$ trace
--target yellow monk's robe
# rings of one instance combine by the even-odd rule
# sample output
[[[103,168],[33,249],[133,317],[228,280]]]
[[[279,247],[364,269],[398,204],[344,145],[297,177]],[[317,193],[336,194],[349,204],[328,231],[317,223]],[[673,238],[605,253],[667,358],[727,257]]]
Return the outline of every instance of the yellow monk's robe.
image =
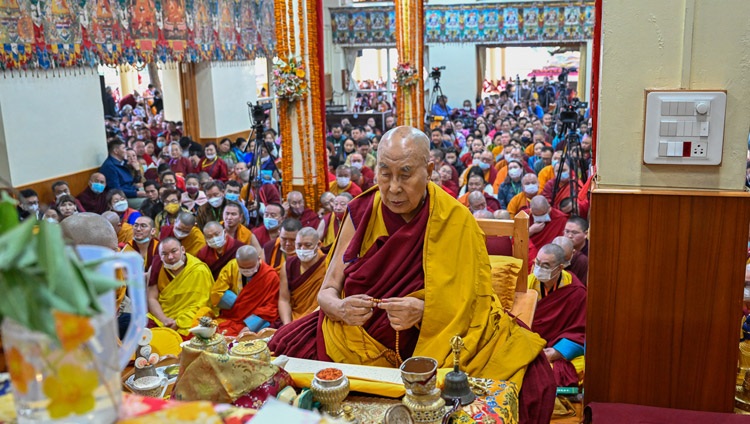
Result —
[[[465,349],[460,356],[461,368],[473,377],[511,380],[520,387],[527,367],[545,347],[546,342],[538,335],[518,325],[515,320],[505,313],[491,285],[490,265],[483,234],[471,213],[455,199],[431,181],[428,186],[429,217],[426,225],[423,248],[422,266],[424,271],[424,288],[410,295],[424,300],[424,312],[413,356],[434,357],[442,368],[453,367],[453,358],[449,341],[456,334],[463,338]],[[334,362],[393,367],[385,355],[377,356],[387,348],[358,326],[349,326],[325,317],[322,324],[326,353]],[[375,186],[372,195],[372,210],[359,256],[363,257],[379,237],[389,237],[382,215],[380,193]],[[362,197],[367,198],[368,191]]]
[[[205,237],[198,227],[195,226],[191,228],[189,234],[184,239],[180,240],[181,245],[185,248],[186,252],[196,257],[198,253],[206,244]],[[167,237],[175,237],[172,226],[165,226],[161,228],[159,240],[163,240]]]
[[[318,306],[317,295],[322,285],[325,275],[327,269],[325,265],[326,259],[325,255],[319,251],[319,259],[303,273],[301,271],[301,262],[296,255],[288,258],[285,264],[285,268],[292,312],[292,320],[298,319],[314,311]]]
[[[126,222],[121,223],[121,228],[117,235],[118,237],[118,243],[126,243],[130,242],[133,238],[133,229],[132,225]]]
[[[239,223],[234,239],[246,245],[252,245],[252,241],[253,235],[252,231],[243,225]]]
[[[538,174],[538,181],[540,189],[542,191],[547,182],[555,178],[554,166],[548,165],[540,170]]]
[[[159,291],[158,299],[165,316],[175,320],[180,334],[186,336],[190,334],[188,330],[192,328],[194,319],[198,311],[209,304],[211,291],[214,281],[209,266],[190,254],[186,254],[186,264],[182,271],[176,276],[160,264],[157,283]],[[160,327],[164,325],[149,312],[148,317]]]

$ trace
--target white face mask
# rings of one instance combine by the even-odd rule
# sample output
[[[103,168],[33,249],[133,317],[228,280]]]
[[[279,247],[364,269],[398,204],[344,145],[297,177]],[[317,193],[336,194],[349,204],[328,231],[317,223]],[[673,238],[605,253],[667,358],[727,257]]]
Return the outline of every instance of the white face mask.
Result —
[[[307,262],[312,260],[316,257],[317,253],[317,250],[313,249],[308,250],[306,249],[296,249],[296,254],[299,259],[303,262]]]
[[[208,239],[206,241],[209,247],[216,249],[222,248],[224,245],[226,241],[224,233],[222,231],[222,234],[218,236]]]
[[[530,194],[536,195],[538,193],[539,189],[539,188],[538,184],[528,184],[524,186],[524,189],[525,193]]]
[[[550,222],[551,220],[549,213],[546,214],[541,216],[532,215],[535,223],[546,222]]]
[[[113,210],[117,212],[124,212],[127,210],[128,206],[128,202],[126,200],[122,200],[117,202],[113,205]]]
[[[209,199],[208,198],[208,202],[212,207],[217,208],[221,206],[223,202],[224,198],[222,197],[213,197]]]
[[[522,169],[518,168],[513,168],[508,170],[508,175],[512,178],[516,178],[520,177],[522,173]]]
[[[351,166],[354,168],[361,169],[363,167],[363,163],[361,162],[351,162]]]
[[[37,212],[39,208],[39,205],[35,203],[33,204],[27,204],[26,207],[27,211],[32,212]]]
[[[151,238],[152,237],[148,236],[142,239],[134,239],[135,242],[140,244],[144,244],[149,242]]]
[[[350,178],[348,177],[337,177],[337,185],[342,188],[348,186],[350,183]]]
[[[244,268],[239,268],[239,271],[241,275],[248,278],[252,277],[258,272],[259,268],[259,263],[256,267],[248,269]]]
[[[180,259],[180,260],[173,264],[169,264],[163,261],[163,265],[166,269],[171,270],[176,270],[184,266],[185,263],[183,258]]]
[[[180,230],[176,228],[173,228],[173,232],[175,237],[180,240],[184,239],[185,238],[189,235],[189,232],[183,232]]]
[[[212,160],[216,158],[216,155],[214,154],[207,154],[205,155],[208,160]]]
[[[538,265],[535,265],[534,268],[533,272],[535,276],[539,281],[543,282],[547,282],[551,280],[552,280],[552,274],[553,270],[551,269],[542,268]]]

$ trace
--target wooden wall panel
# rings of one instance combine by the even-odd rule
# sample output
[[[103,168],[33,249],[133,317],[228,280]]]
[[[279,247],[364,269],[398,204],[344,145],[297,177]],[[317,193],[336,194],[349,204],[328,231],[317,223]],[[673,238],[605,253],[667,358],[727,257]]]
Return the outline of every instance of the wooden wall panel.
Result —
[[[66,181],[68,184],[72,195],[76,196],[83,191],[86,187],[92,174],[98,171],[99,167],[85,170],[75,173],[17,187],[18,191],[30,188],[35,190],[39,196],[40,202],[47,204],[53,202],[55,198],[51,188],[52,184],[57,181]]]
[[[718,412],[732,412],[733,404],[750,208],[750,199],[746,193],[630,192],[595,190],[592,195],[590,239],[590,263],[588,291],[585,402],[614,402]]]

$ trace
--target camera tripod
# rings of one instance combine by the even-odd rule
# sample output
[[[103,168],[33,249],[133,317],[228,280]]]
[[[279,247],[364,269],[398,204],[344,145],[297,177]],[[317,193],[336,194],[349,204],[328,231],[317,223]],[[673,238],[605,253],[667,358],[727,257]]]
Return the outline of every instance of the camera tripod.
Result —
[[[569,168],[569,179],[568,183],[570,191],[569,196],[572,208],[570,216],[578,216],[579,212],[578,207],[579,182],[583,179],[587,179],[587,173],[585,161],[583,157],[580,142],[580,137],[576,131],[578,124],[578,117],[576,112],[569,106],[571,110],[561,111],[560,116],[563,123],[559,134],[564,135],[560,140],[565,142],[562,155],[560,159],[560,165],[555,176],[555,185],[552,193],[551,204],[554,205],[559,191],[559,183],[564,168],[563,164],[568,164]]]
[[[434,83],[430,96],[428,104],[429,108],[427,112],[426,116],[431,116],[432,111],[437,102],[439,98],[444,98],[443,92],[440,83],[440,77],[434,78]],[[446,112],[447,110],[447,103],[446,105]]]
[[[248,147],[255,134],[255,145],[253,151],[253,160],[248,166],[249,177],[248,178],[248,189],[244,202],[246,206],[253,190],[260,187],[260,168],[261,146],[264,141],[264,130],[265,111],[271,109],[270,104],[264,105],[257,103],[253,106],[251,102],[247,102],[248,112],[252,128],[248,138],[248,142],[245,146],[243,153],[247,152]],[[253,205],[252,210],[249,210],[250,219],[257,222],[263,218],[258,214],[260,203],[258,195],[253,195]]]

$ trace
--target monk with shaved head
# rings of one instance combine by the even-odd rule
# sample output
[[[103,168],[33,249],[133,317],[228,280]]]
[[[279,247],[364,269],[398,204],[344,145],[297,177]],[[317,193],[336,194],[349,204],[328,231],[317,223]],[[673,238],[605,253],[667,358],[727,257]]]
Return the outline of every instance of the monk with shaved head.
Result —
[[[295,243],[295,255],[288,257],[280,272],[279,314],[283,324],[287,324],[312,312],[318,307],[317,295],[326,272],[325,261],[325,256],[320,249],[320,239],[317,230],[311,227],[304,227],[297,232]]]
[[[156,274],[156,280],[152,278],[147,289],[149,327],[165,327],[173,329],[186,338],[190,336],[189,329],[193,327],[193,322],[199,310],[209,304],[211,288],[215,282],[207,265],[185,251],[179,240],[173,237],[166,237],[159,245],[159,253],[161,261],[153,266],[152,275]]]
[[[206,223],[203,229],[204,236],[207,244],[197,253],[197,258],[207,264],[210,268],[215,279],[218,278],[219,274],[228,263],[233,260],[238,249],[245,244],[230,236],[222,225],[214,220]]]
[[[162,240],[168,237],[178,238],[188,254],[196,256],[201,249],[207,244],[204,236],[200,229],[196,225],[196,217],[188,212],[182,212],[178,214],[177,218],[172,226],[162,226],[160,230],[159,239]]]
[[[573,275],[564,269],[566,258],[566,251],[572,251],[572,243],[564,237],[559,237],[555,240],[562,245],[548,244],[541,247],[535,259],[533,273],[528,276],[528,290],[537,290],[539,297],[532,328],[548,342],[544,352],[547,358],[552,364],[557,386],[562,387],[570,386],[577,387],[584,368],[583,358],[585,339],[586,307],[587,292],[585,286]]]
[[[440,367],[450,367],[454,363],[449,341],[456,334],[462,334],[465,346],[461,356],[462,368],[472,376],[515,381],[521,388],[522,418],[529,422],[549,422],[555,391],[549,365],[541,353],[545,343],[539,336],[518,325],[515,320],[503,312],[490,281],[490,267],[482,232],[468,209],[429,180],[434,166],[430,159],[430,141],[424,133],[414,128],[401,126],[384,133],[379,145],[376,170],[378,184],[350,202],[336,242],[329,255],[329,266],[318,296],[320,310],[284,326],[275,335],[269,347],[277,354],[335,362],[398,368],[406,357],[426,356],[436,358]],[[532,380],[527,391],[525,381]],[[524,408],[530,402],[537,406]]]
[[[567,215],[557,209],[551,207],[547,199],[541,195],[537,195],[530,200],[530,209],[531,215],[529,231],[529,238],[532,244],[538,247],[551,243],[554,238],[563,235],[567,219]]]
[[[223,267],[211,291],[211,306],[214,310],[209,313],[219,321],[219,332],[224,332],[228,335],[235,336],[242,332],[257,332],[277,322],[278,318],[279,278],[274,269],[260,259],[258,250],[252,246],[242,246],[237,249],[233,259]]]
[[[158,256],[158,246],[159,242],[155,235],[154,220],[147,216],[142,215],[136,219],[133,225],[133,237],[127,243],[122,251],[133,251],[138,253],[144,258],[144,270],[148,272],[153,264],[154,258]]]

